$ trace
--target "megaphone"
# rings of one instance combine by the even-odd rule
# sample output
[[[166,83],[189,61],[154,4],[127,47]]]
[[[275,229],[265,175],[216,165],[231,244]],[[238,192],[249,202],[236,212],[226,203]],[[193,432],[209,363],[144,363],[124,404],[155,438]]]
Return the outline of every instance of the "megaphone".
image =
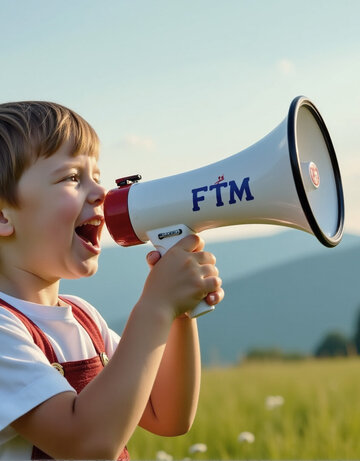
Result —
[[[270,133],[255,144],[236,154],[207,166],[183,173],[145,182],[139,182],[141,175],[130,176],[116,180],[117,187],[107,193],[104,205],[105,222],[113,240],[124,247],[150,242],[163,254],[180,239],[190,234],[217,227],[254,223],[285,226],[311,233],[326,247],[335,247],[343,236],[344,216],[344,200],[340,172],[331,138],[321,115],[313,103],[307,97],[299,96],[292,101],[286,118]],[[196,317],[214,309],[203,301],[190,315]]]

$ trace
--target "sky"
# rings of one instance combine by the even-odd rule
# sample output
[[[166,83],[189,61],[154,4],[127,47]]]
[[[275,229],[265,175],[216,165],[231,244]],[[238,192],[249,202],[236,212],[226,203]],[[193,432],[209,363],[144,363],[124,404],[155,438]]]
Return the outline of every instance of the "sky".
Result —
[[[337,154],[345,195],[345,232],[360,235],[360,144],[358,135],[360,130],[360,2],[356,0],[172,0],[79,0],[57,2],[45,0],[0,0],[1,25],[0,30],[0,102],[23,100],[49,100],[63,104],[75,110],[91,123],[101,139],[101,160],[102,182],[107,189],[114,188],[114,178],[140,173],[145,181],[183,172],[207,165],[232,155],[259,141],[286,117],[291,102],[297,95],[305,95],[315,103],[326,122]],[[279,227],[251,225],[207,231],[209,239],[249,236],[278,231]]]

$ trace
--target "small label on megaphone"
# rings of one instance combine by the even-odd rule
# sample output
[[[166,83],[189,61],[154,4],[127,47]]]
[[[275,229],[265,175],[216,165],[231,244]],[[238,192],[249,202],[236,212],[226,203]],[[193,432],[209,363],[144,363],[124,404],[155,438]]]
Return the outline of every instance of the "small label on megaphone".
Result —
[[[320,178],[319,171],[315,163],[314,162],[310,162],[309,165],[309,173],[312,183],[316,189],[317,188],[318,188],[320,184]]]
[[[173,230],[161,233],[158,234],[158,238],[161,240],[163,240],[165,238],[167,238],[181,235],[182,233],[182,229],[175,229]]]

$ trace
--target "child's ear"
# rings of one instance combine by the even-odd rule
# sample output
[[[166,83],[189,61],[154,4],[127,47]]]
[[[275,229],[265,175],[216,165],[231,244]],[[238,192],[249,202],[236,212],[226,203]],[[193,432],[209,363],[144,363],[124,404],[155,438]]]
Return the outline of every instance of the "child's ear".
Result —
[[[5,209],[0,209],[0,237],[6,237],[12,235],[14,231],[14,228],[9,218]]]

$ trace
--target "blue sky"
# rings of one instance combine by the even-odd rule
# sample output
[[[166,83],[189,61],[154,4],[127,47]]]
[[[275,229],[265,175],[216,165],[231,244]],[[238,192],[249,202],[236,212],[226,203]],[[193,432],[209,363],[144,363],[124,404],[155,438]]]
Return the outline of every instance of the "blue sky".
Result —
[[[56,101],[75,109],[93,125],[102,140],[101,166],[104,186],[111,188],[116,177],[139,173],[147,180],[178,173],[206,165],[240,151],[259,140],[285,118],[291,99],[300,94],[308,96],[318,107],[330,131],[340,164],[346,201],[346,232],[360,234],[360,146],[358,134],[360,130],[360,2],[356,0],[223,0],[77,0],[65,2],[50,2],[46,0],[0,0],[1,27],[0,32],[1,69],[0,76],[0,102],[36,99]],[[261,226],[238,226],[225,234],[238,237],[276,230]],[[209,231],[208,238],[226,237],[222,231]]]

